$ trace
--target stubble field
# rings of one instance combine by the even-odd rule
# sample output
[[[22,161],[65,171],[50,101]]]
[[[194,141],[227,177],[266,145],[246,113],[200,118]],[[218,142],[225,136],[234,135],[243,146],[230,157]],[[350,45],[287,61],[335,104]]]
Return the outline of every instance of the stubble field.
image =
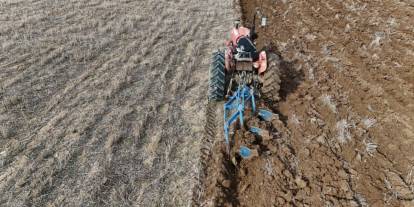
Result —
[[[166,1],[143,0],[139,1],[120,0],[114,1],[97,0],[89,1],[78,0],[68,1],[43,0],[39,1],[2,1],[0,8],[0,206],[9,206],[182,206],[191,204],[193,188],[198,178],[198,159],[200,139],[203,133],[204,113],[206,100],[209,53],[223,42],[227,26],[231,24],[234,14],[231,2],[211,0],[203,1],[188,0]]]
[[[120,0],[64,1],[42,0],[22,1],[0,0],[0,206],[285,206],[413,206],[414,194],[414,71],[414,4],[410,1],[289,1],[259,0],[224,1],[212,0],[138,1]],[[272,132],[272,139],[260,142],[259,156],[233,164],[225,155],[222,122],[222,104],[207,101],[208,71],[211,52],[224,46],[224,41],[234,19],[240,16],[246,25],[250,25],[253,13],[258,10],[268,17],[269,26],[259,29],[258,48],[266,46],[283,58],[280,67],[282,72],[281,101],[274,111],[280,117],[269,124],[258,123]],[[236,134],[243,139],[257,139],[249,133]]]

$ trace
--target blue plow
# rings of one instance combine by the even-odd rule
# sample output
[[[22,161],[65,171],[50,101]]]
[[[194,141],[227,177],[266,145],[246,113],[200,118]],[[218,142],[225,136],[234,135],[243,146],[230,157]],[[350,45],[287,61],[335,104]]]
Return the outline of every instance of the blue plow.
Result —
[[[256,106],[254,93],[253,89],[246,85],[240,85],[237,90],[228,100],[224,105],[224,128],[225,140],[227,147],[227,152],[230,153],[230,137],[229,139],[230,128],[235,122],[239,121],[241,129],[244,127],[244,114],[246,107],[250,107],[253,113],[251,114],[257,114],[262,119],[266,121],[271,121],[274,115],[272,112],[262,109],[258,109],[256,112]],[[250,127],[249,131],[255,134],[264,138],[266,137],[269,138],[270,136],[268,131],[255,127]],[[241,157],[245,159],[249,158],[252,154],[252,150],[247,147],[241,146],[239,150]]]

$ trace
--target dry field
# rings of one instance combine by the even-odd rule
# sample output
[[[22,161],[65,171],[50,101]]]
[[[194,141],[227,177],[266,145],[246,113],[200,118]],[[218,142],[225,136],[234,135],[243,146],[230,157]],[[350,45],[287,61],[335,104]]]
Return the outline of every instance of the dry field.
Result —
[[[239,1],[153,0],[69,0],[0,0],[0,206],[280,206],[414,206],[414,4],[411,0],[392,1],[342,0],[243,0]],[[233,19],[240,14],[247,25],[257,7],[268,17],[270,26],[259,29],[259,47],[268,46],[282,57],[282,101],[275,111],[281,117],[270,124],[258,123],[272,132],[273,140],[260,143],[258,157],[240,162],[237,166],[227,159],[223,152],[222,103],[208,103],[206,98],[210,52],[222,47]],[[239,133],[239,137],[248,140],[257,139],[249,133]]]
[[[0,0],[0,206],[188,206],[191,202],[193,188],[198,178],[198,163],[200,139],[203,135],[209,57],[213,49],[220,46],[234,17],[233,2],[214,0],[177,0],[173,1],[133,0],[32,0],[26,1]]]

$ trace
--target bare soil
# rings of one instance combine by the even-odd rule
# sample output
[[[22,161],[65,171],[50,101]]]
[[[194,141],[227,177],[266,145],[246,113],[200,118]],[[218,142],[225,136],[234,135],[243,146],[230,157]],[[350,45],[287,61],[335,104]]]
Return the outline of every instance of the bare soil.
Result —
[[[347,0],[343,1],[285,0],[241,0],[241,6],[244,24],[249,24],[257,8],[268,18],[269,26],[259,29],[259,47],[265,47],[281,55],[283,61],[280,67],[283,72],[281,92],[282,98],[278,108],[274,109],[280,118],[266,127],[274,133],[271,140],[259,143],[259,156],[248,160],[243,160],[235,165],[226,158],[223,141],[220,102],[209,110],[207,119],[205,143],[210,143],[203,153],[205,165],[204,185],[205,193],[200,202],[204,206],[414,206],[414,53],[414,5],[412,1],[361,1]],[[237,135],[244,139],[258,139],[247,133]]]
[[[192,201],[193,188],[198,181],[200,137],[204,134],[204,113],[206,104],[209,60],[212,51],[221,46],[235,13],[232,2],[213,0],[182,0],[168,1],[140,0],[136,1],[124,0],[64,0],[0,0],[0,206],[188,206]]]
[[[312,0],[248,0],[236,1],[204,0],[171,1],[89,0],[58,1],[44,0],[0,0],[0,206],[279,206],[414,206],[414,5],[412,1]],[[226,157],[222,125],[222,103],[207,103],[208,66],[211,52],[222,47],[233,19],[241,13],[245,24],[249,24],[257,8],[268,17],[269,26],[259,29],[259,47],[266,47],[282,56],[282,100],[274,111],[280,117],[269,123],[255,122],[272,132],[272,139],[264,141],[247,132],[236,134],[240,140],[254,140],[260,156],[234,163]]]

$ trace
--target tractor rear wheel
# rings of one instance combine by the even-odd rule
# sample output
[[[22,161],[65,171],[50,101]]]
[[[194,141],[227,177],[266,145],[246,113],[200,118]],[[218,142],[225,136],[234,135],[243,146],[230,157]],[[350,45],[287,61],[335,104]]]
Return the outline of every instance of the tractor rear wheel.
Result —
[[[225,61],[224,52],[220,51],[218,51],[213,53],[212,61],[210,66],[209,77],[209,100],[217,101],[221,101],[224,99],[225,91]]]
[[[263,84],[261,88],[261,93],[266,103],[272,108],[276,108],[280,99],[279,93],[281,80],[280,77],[280,70],[279,66],[280,62],[280,59],[276,54],[272,53],[268,53],[267,56],[267,68],[263,75]]]

